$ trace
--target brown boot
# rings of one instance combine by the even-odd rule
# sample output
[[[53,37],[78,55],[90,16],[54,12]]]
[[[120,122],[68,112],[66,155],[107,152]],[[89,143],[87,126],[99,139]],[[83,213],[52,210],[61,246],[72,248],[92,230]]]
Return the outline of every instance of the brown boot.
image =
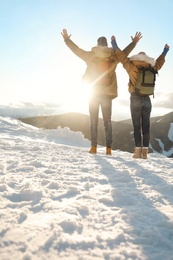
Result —
[[[148,148],[147,147],[143,147],[142,150],[142,157],[143,159],[147,159],[148,158],[147,153],[148,155]]]
[[[96,154],[97,152],[97,147],[95,146],[91,146],[90,151],[89,149],[89,153]]]
[[[111,149],[111,147],[106,147],[106,155],[111,155],[112,154]]]
[[[133,156],[133,158],[142,158],[141,151],[141,147],[135,147],[135,152]]]

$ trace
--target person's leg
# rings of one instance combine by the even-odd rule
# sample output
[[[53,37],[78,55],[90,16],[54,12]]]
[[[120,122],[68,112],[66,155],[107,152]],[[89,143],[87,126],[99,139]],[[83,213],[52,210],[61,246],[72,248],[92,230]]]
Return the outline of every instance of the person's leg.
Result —
[[[130,99],[130,107],[132,122],[133,123],[134,137],[135,147],[141,147],[142,143],[141,130],[141,125],[142,107],[141,96],[139,96],[134,93],[132,93]]]
[[[148,96],[146,97],[144,97],[143,100],[142,118],[142,126],[143,142],[143,147],[147,147],[149,146],[150,130],[150,116],[152,107],[150,97]]]
[[[142,155],[144,159],[147,159],[148,147],[149,147],[150,131],[150,116],[152,107],[150,97],[148,96],[143,98],[143,102],[142,117],[142,135],[143,133]]]
[[[89,105],[90,121],[90,129],[91,143],[91,147],[90,151],[91,153],[95,153],[97,152],[96,148],[93,147],[97,147],[97,137],[98,133],[97,132],[98,122],[99,106],[99,99],[95,97],[91,97],[90,102],[89,100]]]
[[[106,154],[111,154],[112,138],[112,125],[111,121],[112,109],[112,99],[109,97],[102,97],[100,102],[101,106],[101,107],[103,118],[105,130],[106,144]]]
[[[133,126],[134,136],[135,148],[135,152],[133,156],[133,158],[141,158],[141,146],[142,142],[141,129],[141,115],[142,107],[141,96],[139,96],[134,93],[132,93],[130,99],[130,105],[131,115]]]

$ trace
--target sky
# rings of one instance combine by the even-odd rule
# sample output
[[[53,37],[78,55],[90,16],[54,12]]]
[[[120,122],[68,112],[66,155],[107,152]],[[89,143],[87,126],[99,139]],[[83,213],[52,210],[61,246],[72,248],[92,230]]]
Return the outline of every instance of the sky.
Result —
[[[156,152],[150,153],[148,159],[133,159],[131,153],[116,150],[112,151],[112,156],[105,156],[105,147],[99,146],[97,155],[88,154],[90,143],[81,132],[73,132],[68,128],[60,128],[49,130],[43,130],[23,123],[15,119],[0,116],[0,255],[1,260],[45,260],[49,259],[54,260],[60,259],[67,260],[124,260],[128,259],[135,260],[156,260],[161,259],[172,260],[173,250],[173,159],[166,157],[164,153],[160,154]],[[169,136],[173,136],[173,132]]]
[[[71,39],[81,48],[85,50],[89,50],[96,45],[97,38],[101,36],[107,37],[110,47],[110,37],[115,34],[119,47],[123,50],[131,41],[131,37],[138,31],[142,32],[143,37],[137,45],[130,55],[136,54],[140,51],[144,51],[151,57],[156,58],[160,55],[166,43],[171,47],[166,57],[166,61],[157,78],[156,82],[155,99],[151,97],[153,106],[152,116],[163,115],[172,111],[173,107],[172,99],[173,95],[172,84],[173,80],[172,65],[172,48],[173,36],[171,32],[173,3],[172,0],[149,1],[125,0],[118,1],[114,0],[87,1],[77,0],[65,0],[61,1],[55,0],[0,0],[0,93],[0,104],[5,105],[12,104],[26,107],[30,104],[56,108],[53,113],[57,111],[70,112],[81,112],[88,115],[88,109],[89,87],[83,85],[82,78],[86,68],[85,63],[72,53],[65,44],[61,34],[63,28],[66,28],[71,35]],[[118,98],[114,99],[113,104],[113,120],[117,120],[130,118],[129,105],[129,94],[127,89],[128,75],[120,63],[116,70],[118,81]]]

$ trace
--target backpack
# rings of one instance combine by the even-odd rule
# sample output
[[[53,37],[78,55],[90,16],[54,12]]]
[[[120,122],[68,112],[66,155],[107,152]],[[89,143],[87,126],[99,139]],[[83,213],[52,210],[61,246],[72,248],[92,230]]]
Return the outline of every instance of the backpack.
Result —
[[[134,87],[135,87],[135,93],[139,95],[153,95],[154,97],[154,91],[156,78],[156,74],[159,72],[150,66],[148,67],[138,67],[138,72],[137,79],[136,83]]]
[[[114,60],[114,59],[111,58],[107,59],[101,59],[97,58],[95,61],[96,67],[96,73],[97,77],[96,84],[99,85],[106,86],[111,84],[112,80],[112,74],[113,68],[112,68]]]

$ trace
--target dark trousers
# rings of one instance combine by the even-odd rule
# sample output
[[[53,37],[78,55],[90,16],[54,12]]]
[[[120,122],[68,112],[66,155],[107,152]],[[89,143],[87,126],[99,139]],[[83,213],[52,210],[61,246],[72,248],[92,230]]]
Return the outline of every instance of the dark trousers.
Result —
[[[98,128],[99,108],[100,106],[102,112],[104,124],[106,140],[106,145],[107,147],[111,147],[112,143],[112,125],[111,121],[112,107],[112,100],[110,97],[106,96],[96,96],[98,97],[92,96],[89,103],[90,123],[90,127],[91,141],[91,145],[93,146],[97,146]]]
[[[133,125],[134,135],[135,146],[138,147],[147,147],[149,146],[150,132],[150,116],[152,107],[150,97],[148,96],[140,96],[135,93],[132,93],[130,98],[130,102],[131,116]]]

